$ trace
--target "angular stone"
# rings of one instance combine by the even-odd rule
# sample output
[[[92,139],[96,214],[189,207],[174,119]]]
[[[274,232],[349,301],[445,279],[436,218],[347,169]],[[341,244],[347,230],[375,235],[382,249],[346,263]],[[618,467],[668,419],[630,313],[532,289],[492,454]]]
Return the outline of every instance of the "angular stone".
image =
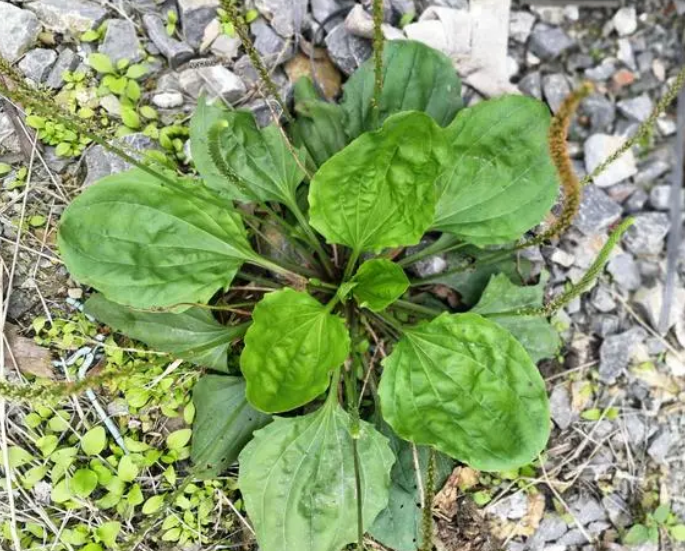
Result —
[[[660,159],[656,159],[647,163],[646,163],[640,167],[638,174],[635,175],[634,180],[636,184],[650,184],[663,175],[671,169],[672,163]]]
[[[670,449],[673,443],[673,438],[671,433],[668,429],[664,429],[651,443],[648,449],[649,456],[656,462],[660,464],[667,464],[667,457]]]
[[[627,249],[636,255],[652,255],[659,254],[663,247],[665,238],[670,229],[670,220],[668,214],[651,212],[652,213],[640,213],[636,215],[634,223],[626,232],[623,237],[623,242]]]
[[[95,145],[86,152],[85,161],[87,174],[83,185],[86,187],[93,184],[102,178],[111,174],[119,173],[131,169],[131,165],[100,145]],[[136,156],[139,160],[143,153],[148,150],[159,149],[158,144],[148,137],[141,133],[136,133],[121,138],[120,142],[126,145],[126,151],[137,152]]]
[[[509,28],[509,37],[522,44],[525,44],[531,33],[533,26],[535,23],[535,16],[527,11],[512,11],[510,15]]]
[[[625,116],[638,122],[643,122],[647,120],[653,108],[653,102],[647,94],[643,94],[637,97],[620,101],[617,104],[619,111]]]
[[[361,4],[356,4],[349,12],[345,20],[345,28],[353,35],[372,40],[374,31],[374,24],[372,16],[365,10]]]
[[[640,288],[641,282],[641,277],[639,269],[632,255],[625,253],[620,253],[611,258],[607,265],[607,270],[611,275],[613,280],[622,290],[629,291],[634,291]]]
[[[594,94],[582,100],[581,107],[583,113],[590,117],[591,129],[593,133],[611,131],[616,117],[616,109],[614,103],[603,95],[598,94]]]
[[[115,63],[123,59],[125,59],[132,63],[140,61],[143,57],[143,53],[137,35],[135,25],[131,21],[123,19],[110,19],[106,22],[107,26],[106,34],[103,41],[99,48],[100,52],[106,55]]]
[[[18,65],[23,74],[37,84],[42,83],[48,76],[51,68],[57,59],[57,53],[51,49],[36,48],[26,53],[26,54]]]
[[[551,417],[555,424],[563,431],[570,426],[574,420],[576,416],[572,408],[572,400],[571,395],[568,389],[565,385],[559,385],[554,388],[549,398]]]
[[[524,76],[519,82],[518,86],[521,92],[525,94],[540,100],[542,99],[542,92],[541,75],[539,71],[535,71]]]
[[[328,35],[325,40],[328,49],[328,53],[332,60],[341,71],[347,75],[351,74],[367,59],[372,55],[372,48],[369,41],[353,35],[348,32],[344,24],[338,24]]]
[[[599,312],[608,313],[614,311],[616,308],[616,302],[608,291],[608,290],[602,287],[597,287],[594,292],[591,299],[591,303]]]
[[[40,25],[35,14],[29,11],[5,2],[0,2],[0,55],[12,64],[18,59],[30,48],[36,40],[40,31]]]
[[[529,44],[529,49],[534,55],[543,60],[551,60],[557,57],[575,45],[575,41],[566,34],[561,28],[555,27],[550,28],[545,25],[538,25],[533,31],[530,37]]]
[[[613,25],[619,36],[625,36],[633,34],[637,29],[637,15],[635,7],[625,7],[618,10],[612,19]]]
[[[38,0],[28,3],[25,7],[34,12],[45,26],[57,32],[64,33],[79,34],[99,26],[107,16],[107,11],[96,3],[85,0]]]
[[[595,81],[603,81],[609,79],[615,74],[617,69],[615,60],[611,58],[606,58],[598,66],[586,70],[584,74],[586,78]]]
[[[196,49],[200,47],[206,26],[216,17],[219,0],[178,0],[178,4],[181,24],[185,39],[190,46]]]
[[[573,224],[576,227],[584,234],[588,236],[603,233],[607,230],[606,229],[620,218],[622,213],[622,209],[620,205],[614,201],[603,191],[594,185],[590,184],[583,189],[583,195],[580,207]]]
[[[234,73],[222,66],[218,65],[217,66],[193,68],[187,69],[183,71],[179,74],[179,81],[183,90],[194,98],[198,98],[204,90],[210,100],[221,97],[231,105],[241,99],[246,94],[246,87],[242,80]]]
[[[633,300],[638,309],[645,314],[647,320],[654,329],[661,333],[665,334],[672,327],[676,324],[685,307],[685,289],[678,287],[674,288],[674,295],[669,307],[669,316],[666,325],[663,330],[659,327],[662,313],[664,288],[661,283],[657,283],[656,285],[650,288],[641,288],[635,295]]]
[[[143,23],[149,37],[168,61],[172,68],[177,68],[195,55],[193,50],[187,43],[176,40],[168,35],[163,20],[156,14],[149,13],[143,16]]]
[[[265,18],[269,20],[274,31],[283,37],[288,38],[300,33],[301,32],[304,20],[307,10],[308,0],[256,0],[255,5],[257,9]]]
[[[671,186],[664,184],[655,186],[650,190],[649,197],[650,205],[656,210],[668,211],[671,206],[670,195],[671,197]],[[681,204],[682,202],[682,194],[681,196]]]
[[[605,496],[602,500],[603,505],[608,514],[610,520],[615,527],[619,529],[623,529],[632,524],[633,521],[630,507],[619,493],[613,493]]]
[[[578,522],[584,526],[588,525],[594,522],[606,520],[606,514],[604,509],[597,500],[588,495],[582,494],[571,500],[570,500],[568,504],[573,515]]]
[[[266,65],[273,67],[281,64],[289,60],[294,54],[294,44],[292,40],[287,40],[279,35],[262,19],[258,19],[251,24],[251,30],[254,36],[254,45]]]
[[[571,92],[571,87],[565,75],[560,73],[545,75],[542,80],[542,86],[545,98],[552,112],[556,113],[561,106],[564,100]]]
[[[519,491],[501,500],[493,506],[489,508],[489,513],[502,519],[517,520],[523,518],[527,512],[528,508],[528,498],[526,493],[522,491]]]
[[[584,147],[586,172],[591,173],[619,148],[623,145],[626,139],[620,136],[615,136],[604,134],[594,134],[585,141]],[[610,165],[594,179],[594,183],[599,187],[608,187],[618,183],[636,174],[637,170],[636,162],[632,150],[629,150],[618,159]]]
[[[599,377],[600,381],[606,384],[614,384],[618,378],[628,366],[634,350],[637,345],[643,341],[646,335],[644,330],[640,327],[635,327],[625,332],[610,336],[604,339],[600,347],[600,354]]]
[[[345,15],[344,8],[352,8],[355,4],[354,0],[311,0],[311,11],[314,20],[320,24],[324,24],[328,32],[343,20]],[[320,39],[324,36],[320,33]]]
[[[61,88],[64,84],[63,74],[68,71],[73,71],[79,63],[80,59],[75,52],[68,48],[65,48],[59,55],[49,74],[45,83],[48,88],[57,89]]]

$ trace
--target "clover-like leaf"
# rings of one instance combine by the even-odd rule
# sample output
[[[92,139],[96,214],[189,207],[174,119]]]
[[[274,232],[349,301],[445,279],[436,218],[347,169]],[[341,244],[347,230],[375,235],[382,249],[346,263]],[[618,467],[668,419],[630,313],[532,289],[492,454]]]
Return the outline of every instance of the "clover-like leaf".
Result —
[[[380,130],[362,135],[326,162],[315,175],[310,186],[309,196],[311,225],[326,237],[327,242],[346,245],[357,253],[391,247],[416,244],[431,224],[434,216],[435,202],[435,181],[446,151],[442,132],[432,119],[423,113],[411,112],[396,115],[388,119]]]
[[[330,372],[341,365],[347,356],[349,348],[349,336],[343,320],[308,294],[288,288],[265,295],[253,311],[253,323],[245,335],[245,347],[240,358],[240,365],[247,384],[246,394],[249,402],[258,410],[270,413],[287,411],[308,403],[326,390],[329,384]]]
[[[357,538],[357,505],[354,469],[354,462],[349,415],[333,400],[329,400],[322,408],[304,416],[292,418],[275,418],[273,422],[255,433],[253,439],[240,454],[239,486],[244,499],[247,512],[254,525],[260,549],[264,551],[338,551]],[[364,526],[369,528],[379,512],[387,505],[390,473],[394,458],[386,439],[369,424],[361,421],[360,434],[357,443],[362,494],[362,514]]]
[[[461,111],[445,131],[450,148],[450,157],[438,182],[438,199],[434,228],[451,233],[466,241],[480,246],[505,243],[516,239],[541,222],[554,203],[558,190],[558,177],[550,156],[547,141],[550,116],[548,108],[540,101],[525,96],[504,96],[483,102]]]
[[[415,41],[399,40],[386,42],[383,53],[383,85],[379,108],[379,122],[381,123],[389,116],[396,113],[413,110],[427,112],[441,127],[449,124],[463,104],[461,97],[461,82],[451,61],[447,56],[424,44]],[[355,138],[364,132],[376,129],[372,108],[372,98],[374,91],[374,59],[369,59],[352,75],[344,87],[342,106],[347,115],[347,131],[350,138]]]
[[[180,313],[146,312],[129,308],[110,301],[100,294],[95,294],[85,302],[85,311],[103,323],[132,338],[143,342],[155,350],[169,353],[198,365],[207,367],[223,372],[227,372],[228,353],[231,343],[243,335],[246,329],[245,325],[231,327],[220,324],[213,316],[209,310],[198,307],[192,307]]]
[[[228,204],[224,204],[212,193],[185,180],[163,181],[141,170],[137,169],[106,177],[85,191],[68,206],[62,217],[58,235],[59,249],[68,270],[75,279],[100,291],[110,300],[138,308],[166,307],[182,303],[205,302],[220,288],[227,287],[244,261],[256,257],[249,244],[239,215]]]
[[[193,389],[193,400],[196,410],[196,415],[193,425],[191,448],[191,458],[197,467],[197,475],[207,479],[218,476],[234,462],[245,445],[252,437],[254,431],[263,427],[271,421],[271,417],[251,407],[247,401],[245,395],[245,381],[239,377],[219,375],[203,375]]]
[[[550,429],[549,407],[543,380],[524,348],[507,330],[478,314],[443,314],[431,321],[406,329],[405,334],[385,362],[379,391],[384,417],[398,435],[415,443],[429,445],[477,469],[488,471],[506,470],[519,467],[533,460],[546,444]]]
[[[554,357],[561,344],[559,336],[546,318],[539,316],[527,316],[497,315],[505,313],[511,314],[519,309],[542,306],[545,286],[548,279],[548,274],[544,271],[538,284],[531,286],[520,286],[513,284],[505,274],[499,274],[492,276],[478,304],[470,311],[484,316],[505,328],[521,343],[535,363],[543,359]]]
[[[402,268],[398,264],[386,259],[374,259],[364,262],[352,279],[354,285],[352,292],[360,306],[375,312],[381,311],[398,299],[408,288],[410,283]]]

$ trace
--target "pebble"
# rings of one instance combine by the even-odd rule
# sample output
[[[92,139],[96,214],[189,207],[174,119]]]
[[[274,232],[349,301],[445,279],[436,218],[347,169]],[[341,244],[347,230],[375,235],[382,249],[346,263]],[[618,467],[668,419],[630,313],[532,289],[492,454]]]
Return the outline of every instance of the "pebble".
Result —
[[[560,248],[555,248],[550,256],[550,260],[555,263],[561,266],[568,268],[574,264],[576,256]]]
[[[633,34],[638,28],[636,9],[633,7],[624,7],[617,11],[612,20],[614,28],[620,36],[625,36]]]
[[[97,28],[107,17],[107,11],[97,3],[85,0],[38,0],[26,4],[26,8],[34,12],[42,23],[50,29],[60,33],[69,33],[75,35],[79,35],[85,31]]]
[[[634,327],[625,332],[605,338],[600,347],[599,356],[600,354],[599,375],[600,381],[609,385],[614,384],[618,378],[628,366],[634,349],[637,344],[643,341],[646,335],[644,330],[639,327]]]
[[[57,59],[57,54],[53,49],[36,48],[26,53],[18,65],[23,74],[37,84],[42,83],[48,76],[51,68]]]
[[[226,60],[232,60],[238,57],[241,42],[240,38],[236,35],[232,37],[223,32],[223,30],[218,19],[214,19],[206,28],[203,36],[203,40],[200,49],[200,53],[204,53],[209,49],[213,54]]]
[[[345,28],[350,33],[361,38],[372,39],[374,32],[374,24],[372,16],[365,10],[361,4],[356,4],[350,11],[345,19]]]
[[[325,29],[329,31],[334,27],[341,22],[344,17],[344,12],[339,15],[341,16],[332,17],[333,13],[340,12],[346,8],[352,8],[355,4],[355,0],[311,0],[311,10],[313,18],[316,21],[320,24],[329,19]]]
[[[622,38],[617,41],[618,47],[617,57],[625,66],[634,71],[638,70],[638,68],[631,43],[629,39],[625,38]]]
[[[585,162],[586,169],[589,174],[594,170],[608,157],[624,144],[625,138],[618,136],[603,134],[593,134],[584,142]],[[632,150],[629,150],[609,166],[600,174],[594,180],[595,185],[602,187],[608,187],[618,183],[632,176],[637,173],[637,168],[635,158]]]
[[[110,19],[106,21],[107,28],[104,39],[99,48],[100,52],[108,56],[115,64],[119,61],[125,59],[132,63],[135,63],[143,59],[143,52],[138,39],[135,25],[131,21],[123,19]]]
[[[308,0],[289,0],[285,2],[282,0],[255,0],[255,6],[260,13],[269,21],[274,31],[284,38],[288,38],[300,33],[301,31],[307,10]]]
[[[154,105],[162,109],[170,109],[180,107],[183,105],[184,101],[183,95],[179,92],[175,91],[170,91],[168,92],[162,92],[154,95],[151,100]]]
[[[663,175],[671,169],[672,163],[659,159],[655,159],[641,166],[638,173],[635,175],[634,180],[636,184],[650,184],[655,180]]]
[[[613,312],[616,308],[616,303],[611,294],[606,288],[600,286],[595,289],[591,299],[591,303],[599,312],[606,313]]]
[[[192,47],[186,43],[175,39],[169,36],[166,31],[165,24],[161,18],[155,14],[150,13],[143,16],[143,24],[151,40],[169,62],[171,68],[176,68],[184,63],[194,57],[194,51]]]
[[[228,69],[219,65],[214,66],[184,69],[179,75],[179,81],[181,86],[184,91],[194,98],[198,98],[204,90],[210,100],[215,99],[220,96],[229,104],[233,104],[242,98],[245,94],[247,90],[242,80],[234,73]]]
[[[559,429],[564,430],[570,426],[577,416],[572,409],[572,402],[571,395],[568,389],[565,385],[559,385],[554,388],[549,398],[549,406],[552,419]]]
[[[506,497],[487,509],[489,513],[503,519],[514,520],[518,520],[522,518],[526,515],[528,508],[528,498],[526,493],[522,491],[518,491],[510,496]]]
[[[338,24],[328,35],[325,40],[330,58],[339,69],[347,75],[351,74],[367,59],[372,55],[372,48],[369,41],[353,35],[348,32],[344,24]]]
[[[575,45],[575,41],[566,34],[561,28],[555,27],[550,28],[544,25],[537,25],[530,36],[529,45],[530,51],[536,56],[543,60],[551,60],[556,58],[564,52]]]
[[[547,542],[556,541],[562,537],[568,530],[568,526],[566,523],[558,514],[550,513],[543,518],[536,532],[529,542],[529,548],[534,549],[538,548],[539,545]]]
[[[664,213],[649,212],[636,214],[634,224],[627,230],[622,239],[623,243],[627,249],[636,255],[655,255],[660,253],[664,244],[664,240],[670,229],[670,223],[669,216]]]
[[[655,210],[668,211],[671,206],[670,202],[671,190],[671,186],[669,185],[664,184],[655,186],[650,190],[649,199],[650,204]],[[681,203],[683,198],[681,194]]]
[[[648,449],[649,456],[656,462],[660,464],[667,464],[666,460],[673,441],[672,434],[668,429],[663,429],[651,443]]]
[[[128,170],[132,166],[120,158],[115,154],[105,149],[100,145],[97,145],[87,150],[84,159],[86,167],[86,177],[83,185],[87,187],[93,184],[103,177]],[[158,149],[158,145],[150,138],[141,133],[134,133],[126,136],[120,139],[122,143],[126,144],[130,150],[142,153],[147,150]]]
[[[616,72],[616,63],[614,59],[610,58],[605,58],[598,66],[585,70],[584,74],[587,79],[598,82],[604,81],[612,77]]]
[[[205,29],[210,22],[216,17],[217,9],[219,6],[219,0],[177,0],[183,35],[187,43],[193,48],[197,49],[201,44]]]
[[[612,257],[609,261],[606,269],[611,275],[613,280],[622,290],[629,291],[634,291],[640,288],[641,282],[641,278],[639,269],[632,255],[625,253],[621,253]]]
[[[0,55],[9,62],[12,63],[21,57],[35,42],[40,31],[40,25],[35,14],[30,11],[26,10],[5,2],[0,2]]]
[[[527,41],[530,35],[536,19],[534,15],[526,11],[512,11],[510,15],[509,30],[509,36],[515,41],[521,44],[525,44]]]
[[[674,296],[671,302],[669,312],[669,318],[663,331],[659,328],[662,311],[664,287],[659,281],[651,288],[643,287],[636,292],[633,300],[637,308],[645,314],[647,320],[654,329],[663,334],[667,333],[669,329],[675,325],[685,306],[685,289],[678,287],[674,288]]]
[[[78,66],[80,59],[75,52],[68,48],[64,48],[59,54],[58,57],[49,74],[45,82],[46,86],[52,89],[59,89],[64,85],[63,74],[67,71],[73,71]]]
[[[584,234],[588,236],[604,233],[609,226],[621,218],[622,212],[621,206],[613,200],[603,191],[593,184],[589,184],[584,188],[582,200],[578,213],[575,218],[573,224],[578,229]]]
[[[519,90],[525,94],[540,100],[542,99],[542,92],[541,75],[539,71],[535,71],[524,76],[518,83]]]
[[[590,117],[591,129],[592,133],[611,132],[613,127],[616,116],[616,108],[613,102],[603,95],[599,94],[594,94],[584,99],[581,104],[581,108],[583,113]]]
[[[664,136],[670,136],[676,133],[677,129],[676,121],[666,115],[661,115],[657,120],[657,127],[660,133]]]
[[[643,122],[647,120],[653,108],[653,104],[648,95],[643,94],[637,97],[620,101],[617,104],[619,111],[625,116],[638,122]]]
[[[272,67],[279,65],[290,59],[294,54],[294,46],[292,41],[287,41],[273,30],[262,18],[255,20],[251,25],[251,31],[254,36],[254,47],[260,55],[267,66]]]
[[[552,112],[556,113],[561,106],[564,100],[571,92],[571,87],[565,75],[560,73],[554,73],[556,74],[545,75],[542,79],[542,87],[545,98]]]

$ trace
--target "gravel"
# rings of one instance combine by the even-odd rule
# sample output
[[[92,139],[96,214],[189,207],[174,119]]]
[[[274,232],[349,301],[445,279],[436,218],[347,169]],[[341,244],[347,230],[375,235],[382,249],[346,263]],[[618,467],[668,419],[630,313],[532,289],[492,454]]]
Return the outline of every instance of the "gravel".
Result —
[[[594,134],[585,141],[584,147],[586,172],[590,173],[594,170],[610,155],[623,145],[625,138],[619,136],[604,134]],[[637,168],[635,158],[631,149],[610,165],[607,169],[594,179],[594,183],[601,188],[608,187],[623,181],[637,173]]]
[[[583,195],[579,211],[574,220],[573,225],[586,235],[593,235],[602,233],[622,216],[622,209],[620,205],[609,197],[605,192],[594,185],[590,184],[583,189]]]
[[[652,100],[645,93],[637,97],[620,101],[617,104],[618,109],[623,115],[637,122],[643,122],[647,120],[653,108]]]
[[[53,49],[37,48],[26,53],[18,65],[23,74],[37,84],[43,83],[48,76],[53,65],[57,58],[57,54]]]
[[[655,255],[660,253],[664,245],[665,240],[670,228],[670,220],[668,215],[664,213],[649,212],[647,213],[640,213],[635,215],[633,224],[626,232],[623,237],[623,243],[627,249],[636,255]]]
[[[132,21],[121,19],[110,19],[106,21],[107,28],[104,39],[99,49],[100,52],[108,56],[115,64],[121,60],[127,60],[133,64],[143,59],[143,53],[138,39],[135,25]]]
[[[179,11],[181,25],[185,41],[193,48],[198,49],[202,41],[205,29],[210,22],[215,18],[219,4],[219,0],[177,0]]]
[[[143,17],[143,24],[150,38],[167,60],[172,68],[176,68],[194,57],[194,51],[192,47],[186,43],[175,39],[171,37],[167,34],[164,21],[157,14],[145,14]]]
[[[40,24],[35,14],[30,11],[20,8],[5,2],[0,2],[0,55],[8,61],[12,63],[19,59],[35,42],[40,31]]]
[[[88,30],[97,28],[105,19],[109,13],[99,4],[85,0],[39,0],[27,3],[26,8],[34,12],[46,27],[57,32],[78,35]]]
[[[560,28],[556,27],[551,28],[544,25],[537,25],[531,35],[529,43],[529,49],[534,55],[543,60],[550,60],[556,58],[575,45],[575,41]]]

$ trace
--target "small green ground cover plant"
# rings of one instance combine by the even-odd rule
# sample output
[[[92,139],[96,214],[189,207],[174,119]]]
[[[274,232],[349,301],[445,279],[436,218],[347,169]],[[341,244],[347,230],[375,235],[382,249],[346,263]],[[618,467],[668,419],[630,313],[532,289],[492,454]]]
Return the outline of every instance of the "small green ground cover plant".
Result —
[[[194,477],[214,477],[239,460],[239,488],[262,550],[337,551],[356,541],[361,550],[365,532],[396,550],[430,549],[431,496],[457,460],[482,471],[511,471],[532,463],[544,448],[550,432],[549,401],[535,362],[555,356],[560,341],[547,318],[590,285],[630,221],[619,224],[586,276],[558,297],[544,302],[545,275],[530,286],[530,266],[516,257],[516,251],[554,237],[569,225],[577,209],[582,185],[572,172],[564,144],[568,121],[586,88],[570,98],[553,120],[545,104],[524,96],[503,96],[463,108],[460,82],[448,57],[412,40],[383,43],[377,24],[373,57],[348,80],[340,105],[322,101],[310,81],[297,82],[293,114],[280,98],[249,41],[245,20],[228,1],[222,7],[288,122],[260,128],[251,113],[200,101],[190,123],[191,150],[198,177],[139,161],[84,128],[85,133],[137,166],[133,170],[104,178],[77,197],[62,215],[58,236],[59,251],[72,277],[98,291],[86,303],[86,312],[120,332],[205,369],[193,391],[195,410],[191,446]],[[412,281],[406,268],[430,254],[448,253],[449,270],[436,276]],[[463,301],[454,309],[426,291],[436,281],[459,291]],[[556,222],[533,238],[524,236],[543,221],[562,190],[563,206]],[[433,244],[413,251],[428,236]]]

